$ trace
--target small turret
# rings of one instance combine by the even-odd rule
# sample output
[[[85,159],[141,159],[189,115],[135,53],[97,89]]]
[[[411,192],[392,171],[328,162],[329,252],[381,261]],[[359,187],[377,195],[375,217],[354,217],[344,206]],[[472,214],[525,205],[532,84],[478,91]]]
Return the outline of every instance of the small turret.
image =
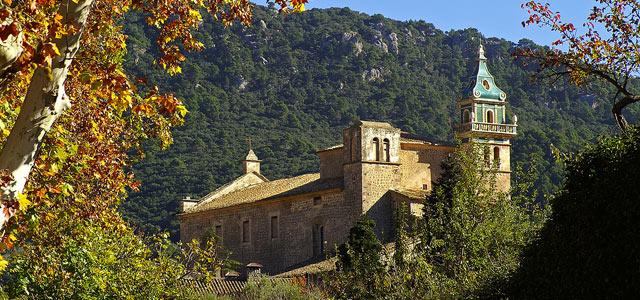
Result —
[[[260,162],[261,162],[253,151],[254,150],[250,149],[249,152],[246,157],[243,161],[243,170],[245,174],[252,172],[254,172],[258,174],[260,174]]]

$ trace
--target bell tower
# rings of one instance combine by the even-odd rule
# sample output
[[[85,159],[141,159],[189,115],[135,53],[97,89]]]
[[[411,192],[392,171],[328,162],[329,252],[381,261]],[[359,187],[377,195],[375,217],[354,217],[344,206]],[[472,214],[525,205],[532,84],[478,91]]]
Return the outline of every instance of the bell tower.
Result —
[[[484,54],[484,46],[480,45],[478,51],[478,66],[476,74],[470,78],[466,86],[458,96],[459,118],[460,124],[452,128],[464,144],[473,141],[486,146],[484,158],[488,165],[496,165],[499,173],[497,186],[506,192],[510,187],[510,139],[516,136],[517,116],[513,115],[513,124],[508,124],[506,120],[506,101],[507,95],[496,85],[494,77],[490,74],[487,65],[487,59]]]

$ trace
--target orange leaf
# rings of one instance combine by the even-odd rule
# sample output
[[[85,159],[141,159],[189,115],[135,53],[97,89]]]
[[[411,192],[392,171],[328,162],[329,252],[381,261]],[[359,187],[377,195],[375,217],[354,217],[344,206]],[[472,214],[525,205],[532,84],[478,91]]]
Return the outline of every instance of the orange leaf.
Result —
[[[53,57],[57,55],[60,55],[60,53],[57,47],[54,43],[48,42],[50,43],[45,43],[43,46],[43,56],[46,57]]]

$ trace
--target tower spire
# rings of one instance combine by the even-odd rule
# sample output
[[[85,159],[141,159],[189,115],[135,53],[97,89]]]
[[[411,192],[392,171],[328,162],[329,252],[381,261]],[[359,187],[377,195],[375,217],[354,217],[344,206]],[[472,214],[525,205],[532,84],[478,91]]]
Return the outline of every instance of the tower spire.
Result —
[[[254,140],[252,138],[248,138],[244,140],[247,140],[249,144],[249,151],[247,155],[243,161],[243,170],[245,174],[253,172],[260,174],[260,164],[261,160],[259,160],[257,156],[252,149],[252,144],[250,143]]]
[[[482,44],[480,44],[478,50],[479,57],[478,60],[486,60],[484,49]]]
[[[464,144],[473,141],[486,145],[485,161],[497,165],[499,173],[503,174],[502,187],[508,191],[510,174],[510,139],[516,136],[516,124],[506,124],[506,93],[496,86],[495,79],[488,70],[484,47],[481,43],[478,49],[478,57],[475,59],[479,64],[475,75],[471,76],[467,85],[458,95],[458,101],[460,124],[453,127],[454,131]],[[518,122],[516,117],[513,122]]]

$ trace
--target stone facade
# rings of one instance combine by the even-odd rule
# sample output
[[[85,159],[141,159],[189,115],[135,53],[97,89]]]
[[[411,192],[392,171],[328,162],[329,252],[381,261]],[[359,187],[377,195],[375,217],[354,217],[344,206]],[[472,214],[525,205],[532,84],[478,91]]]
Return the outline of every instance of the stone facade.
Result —
[[[256,262],[263,264],[265,273],[275,274],[322,259],[327,251],[333,251],[336,244],[344,243],[356,219],[363,214],[376,222],[375,232],[381,237],[389,240],[393,235],[393,214],[399,202],[407,203],[414,213],[421,214],[420,204],[431,187],[431,181],[440,176],[440,161],[454,150],[453,146],[434,143],[422,138],[410,136],[387,123],[358,121],[343,131],[343,144],[318,152],[320,172],[270,182],[259,173],[259,166],[246,167],[248,161],[255,163],[259,161],[252,151],[243,162],[245,174],[194,203],[194,199],[183,199],[184,211],[178,215],[180,222],[181,241],[201,238],[208,228],[219,236],[221,245],[232,252],[231,258],[243,263]]]
[[[336,245],[345,242],[351,227],[359,216],[364,215],[376,222],[375,233],[387,240],[393,237],[393,215],[400,203],[406,205],[412,214],[420,216],[423,201],[442,171],[440,163],[456,148],[452,145],[433,142],[421,137],[405,133],[389,124],[380,122],[356,121],[353,125],[343,130],[343,144],[319,151],[319,173],[271,181],[260,174],[260,161],[251,149],[243,163],[243,175],[197,201],[186,199],[181,201],[182,212],[177,215],[180,222],[180,238],[184,241],[201,238],[208,228],[220,237],[221,245],[232,252],[231,258],[242,263],[257,262],[263,265],[265,273],[276,274],[321,260],[326,251],[332,251]],[[498,187],[506,191],[510,186],[510,140],[515,134],[515,124],[505,124],[505,94],[495,86],[493,78],[488,72],[483,52],[480,51],[478,74],[471,79],[468,89],[459,98],[460,124],[453,128],[464,143],[472,141],[485,144],[484,158],[488,164],[498,165]]]

